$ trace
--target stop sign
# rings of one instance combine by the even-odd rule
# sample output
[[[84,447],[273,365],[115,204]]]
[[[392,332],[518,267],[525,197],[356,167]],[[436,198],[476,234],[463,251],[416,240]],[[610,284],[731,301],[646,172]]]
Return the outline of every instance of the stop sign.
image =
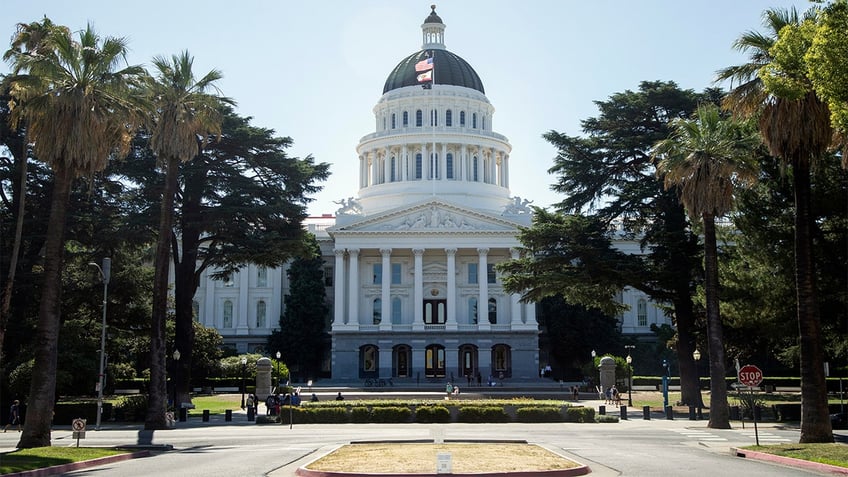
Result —
[[[747,386],[759,386],[762,381],[763,377],[763,373],[757,366],[753,365],[744,365],[739,371],[738,376],[739,382]]]

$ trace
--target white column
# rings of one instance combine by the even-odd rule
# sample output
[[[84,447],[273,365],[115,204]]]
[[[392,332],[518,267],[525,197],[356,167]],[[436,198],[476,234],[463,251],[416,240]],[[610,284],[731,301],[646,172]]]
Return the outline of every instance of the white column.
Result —
[[[503,155],[504,185],[503,183],[504,187],[509,188],[509,154],[505,153]]]
[[[488,248],[478,248],[478,280],[479,290],[477,310],[478,322],[479,329],[484,330],[490,330],[490,325],[488,318],[488,291],[487,268],[487,258]]]
[[[383,151],[384,170],[383,173],[384,176],[383,183],[387,183],[391,182],[391,158],[392,152],[387,147]]]
[[[408,148],[406,144],[403,144],[401,152],[401,157],[399,160],[399,173],[402,181],[406,181],[409,180],[408,175],[407,159],[408,153]]]
[[[359,295],[359,249],[353,248],[348,250],[349,257],[348,296],[348,302],[349,306],[348,315],[348,324],[359,326],[359,303],[358,299]]]
[[[422,160],[422,180],[429,180],[430,174],[430,160],[426,144],[422,144],[421,148]]]
[[[287,279],[287,275],[284,271],[282,266],[269,269],[269,279],[272,280],[272,297],[280,297],[280,299],[274,300],[269,300],[266,317],[266,329],[272,329],[276,328],[280,325],[278,319],[281,315],[282,307],[282,297],[286,296],[283,292],[283,282]]]
[[[203,321],[204,325],[208,327],[221,328],[220,324],[216,322],[216,311],[215,307],[216,285],[221,282],[212,279],[208,269],[204,273],[206,276],[206,291],[204,303],[204,319]]]
[[[441,171],[441,179],[446,179],[448,175],[447,172],[447,143],[442,143],[441,151],[440,156],[438,160],[440,164],[439,170]]]
[[[456,276],[455,255],[458,249],[454,248],[447,248],[445,250],[447,257],[447,306],[446,329],[457,329],[456,311],[457,309],[456,296]]]
[[[361,154],[360,157],[360,184],[362,188],[369,186],[368,179],[368,171],[367,154]]]
[[[424,249],[413,249],[414,257],[414,288],[413,301],[414,315],[413,330],[424,330],[423,315],[423,259]]]
[[[530,303],[525,304],[525,311],[526,319],[525,324],[530,325],[537,325],[536,314],[536,303]]]
[[[391,298],[390,294],[391,280],[391,256],[392,248],[381,248],[380,252],[382,256],[382,263],[381,302],[382,300],[381,311],[382,320],[379,328],[387,330],[391,328]]]
[[[459,169],[459,176],[457,179],[462,181],[466,180],[468,175],[467,171],[468,165],[468,152],[467,145],[463,143],[460,148]]]
[[[371,183],[375,185],[380,183],[379,176],[379,162],[376,150],[371,150],[368,154],[369,159],[371,162]]]
[[[520,302],[520,293],[514,293],[510,295],[511,311],[511,325],[514,329],[516,325],[520,325],[522,322],[522,318],[521,314],[522,308]],[[517,260],[520,256],[518,249],[511,248],[510,251],[512,260]]]
[[[251,265],[249,265],[239,271],[239,289],[238,310],[234,312],[238,313],[236,335],[245,335],[249,334],[248,316],[249,312],[248,294]]]
[[[334,249],[335,258],[334,277],[334,316],[333,329],[341,327],[347,323],[344,307],[345,307],[345,292],[344,288],[345,282],[344,249]]]

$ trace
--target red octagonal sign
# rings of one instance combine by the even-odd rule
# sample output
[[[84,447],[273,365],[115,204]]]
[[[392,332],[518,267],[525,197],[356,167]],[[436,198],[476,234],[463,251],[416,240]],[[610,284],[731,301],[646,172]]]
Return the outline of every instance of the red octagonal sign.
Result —
[[[738,376],[739,382],[747,386],[759,386],[762,381],[763,377],[763,373],[757,366],[753,365],[744,365],[739,371]]]

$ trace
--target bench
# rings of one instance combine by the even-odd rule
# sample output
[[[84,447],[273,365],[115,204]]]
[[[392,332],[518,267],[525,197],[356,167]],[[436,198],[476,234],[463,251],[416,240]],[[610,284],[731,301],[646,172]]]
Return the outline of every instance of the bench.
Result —
[[[241,390],[239,387],[235,386],[223,386],[221,387],[215,387],[214,386],[213,391],[217,393],[230,392],[240,392]]]
[[[115,389],[113,394],[130,395],[140,394],[140,390],[138,389]]]

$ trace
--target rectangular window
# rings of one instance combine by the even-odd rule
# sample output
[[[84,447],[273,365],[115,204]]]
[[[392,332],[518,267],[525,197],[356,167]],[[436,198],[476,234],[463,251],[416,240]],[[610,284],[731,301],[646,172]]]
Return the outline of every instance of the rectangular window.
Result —
[[[421,179],[423,174],[422,167],[423,167],[422,160],[422,156],[420,153],[415,155],[415,178],[417,179]]]
[[[381,284],[382,282],[382,264],[374,264],[373,267],[373,280],[372,284]]]
[[[637,325],[641,327],[647,326],[647,303],[645,299],[640,299],[637,304]]]
[[[487,282],[491,284],[497,283],[496,282],[496,273],[494,264],[487,264]]]
[[[478,284],[478,263],[468,263],[468,284]]]
[[[324,280],[324,285],[328,287],[334,286],[333,268],[331,267],[324,267],[324,274],[323,272]]]
[[[403,127],[408,127],[409,123],[409,115],[407,111],[404,111],[403,114]]]
[[[391,263],[391,284],[398,285],[402,283],[402,269],[400,263]]]
[[[267,281],[268,275],[267,268],[263,267],[259,267],[257,270],[257,287],[268,287]]]
[[[448,153],[446,156],[446,178],[449,179],[453,179],[454,177],[453,169],[454,169],[453,157],[453,153]]]

